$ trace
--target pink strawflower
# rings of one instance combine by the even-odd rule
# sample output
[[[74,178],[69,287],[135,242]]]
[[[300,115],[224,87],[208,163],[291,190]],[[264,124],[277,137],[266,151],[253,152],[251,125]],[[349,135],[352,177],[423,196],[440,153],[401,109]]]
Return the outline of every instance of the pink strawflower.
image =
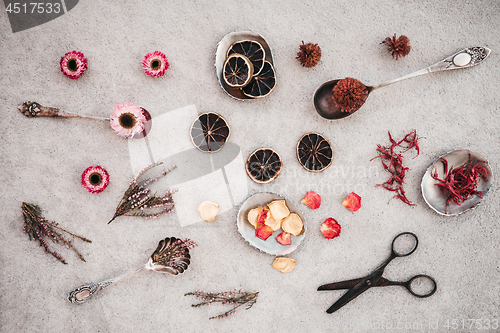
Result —
[[[60,68],[63,74],[72,79],[78,79],[87,69],[87,60],[81,52],[74,51],[66,53],[61,59],[60,62]]]
[[[163,76],[165,72],[169,67],[169,64],[165,55],[162,52],[156,51],[152,53],[147,53],[143,60],[142,64],[146,74],[152,77]]]
[[[88,192],[93,193],[99,193],[103,191],[107,187],[109,183],[109,175],[107,171],[103,168],[98,165],[96,166],[90,166],[82,173],[81,178],[81,184]]]
[[[115,106],[111,113],[110,120],[110,124],[112,128],[117,134],[128,138],[134,135],[143,131],[146,120],[141,107],[133,105],[132,103],[122,104],[124,105],[119,104]]]

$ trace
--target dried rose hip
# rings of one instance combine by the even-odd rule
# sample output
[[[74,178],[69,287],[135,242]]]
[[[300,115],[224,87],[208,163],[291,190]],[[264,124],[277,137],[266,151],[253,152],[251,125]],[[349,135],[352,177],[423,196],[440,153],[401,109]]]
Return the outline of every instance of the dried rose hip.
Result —
[[[341,226],[335,219],[331,218],[327,218],[321,226],[320,229],[326,239],[331,239],[336,237],[339,236],[341,230]]]
[[[258,237],[264,240],[264,241],[272,235],[273,231],[271,227],[267,225],[262,225],[256,229],[256,237]]]
[[[320,195],[319,195],[313,191],[308,191],[300,203],[303,204],[307,205],[308,207],[312,209],[316,209],[320,207],[321,203],[321,199]]]
[[[279,244],[284,245],[291,245],[291,237],[290,233],[284,232],[283,230],[283,232],[276,236],[276,240],[277,240]]]
[[[342,203],[342,205],[348,209],[352,210],[353,212],[358,210],[361,206],[361,197],[355,193],[353,192],[352,191]]]

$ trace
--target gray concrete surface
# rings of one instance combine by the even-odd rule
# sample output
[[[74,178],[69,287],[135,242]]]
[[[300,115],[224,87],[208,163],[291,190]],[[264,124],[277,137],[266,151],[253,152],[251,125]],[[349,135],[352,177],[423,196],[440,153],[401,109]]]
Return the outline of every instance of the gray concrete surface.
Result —
[[[445,152],[461,148],[475,150],[488,159],[496,175],[500,167],[499,130],[500,79],[499,56],[500,6],[497,0],[469,1],[247,1],[82,1],[64,16],[28,30],[12,33],[5,10],[0,15],[1,199],[0,258],[0,332],[305,332],[372,332],[376,331],[453,332],[498,332],[500,267],[498,210],[500,198],[497,182],[478,208],[457,217],[441,217],[429,208],[421,196],[420,181],[427,167]],[[270,267],[274,258],[251,247],[237,231],[235,218],[242,200],[236,195],[214,222],[183,223],[189,203],[200,199],[195,185],[188,192],[179,184],[178,213],[155,220],[125,217],[106,224],[139,165],[145,165],[134,145],[115,135],[106,123],[79,119],[27,119],[16,109],[25,99],[87,115],[107,116],[116,104],[131,102],[149,109],[154,120],[187,106],[190,113],[218,112],[228,120],[232,130],[230,141],[241,149],[234,187],[242,189],[244,197],[263,191],[277,192],[299,205],[301,197],[311,189],[323,197],[322,207],[314,212],[301,204],[308,233],[300,247],[288,256],[297,260],[297,269],[286,276]],[[219,88],[214,67],[216,44],[230,31],[251,30],[264,36],[273,50],[278,83],[271,95],[261,100],[242,102],[230,98]],[[329,121],[318,117],[311,100],[316,87],[327,80],[350,76],[372,85],[421,69],[460,49],[472,46],[487,46],[494,52],[478,67],[421,76],[377,90],[357,114],[341,121]],[[360,277],[370,272],[388,255],[392,238],[401,231],[414,231],[420,239],[419,249],[410,257],[394,261],[386,270],[387,278],[404,280],[420,272],[435,277],[439,290],[429,299],[417,299],[401,288],[373,288],[331,316],[324,312],[342,293],[315,291],[323,283]],[[102,280],[143,265],[162,237],[189,237],[200,245],[192,251],[192,264],[184,274],[176,277],[144,272],[102,292],[100,296],[80,306],[66,301],[68,291],[84,283]],[[420,157],[408,159],[407,196],[418,205],[412,208],[390,198],[391,194],[373,186],[387,178],[378,161],[372,161],[377,143],[387,143],[387,130],[399,137],[414,128],[422,136]],[[94,241],[90,244],[74,241],[88,262],[82,262],[70,250],[61,250],[69,265],[63,265],[44,252],[22,232],[22,201],[40,204],[46,218]],[[257,302],[250,310],[241,309],[232,317],[217,322],[207,318],[225,311],[225,307],[190,308],[194,299],[182,295],[193,290],[224,291],[236,289],[261,292]],[[335,157],[331,167],[318,175],[306,172],[297,161],[294,149],[299,138],[309,131],[321,132],[332,142]],[[248,155],[258,147],[273,147],[281,156],[285,167],[273,183],[261,186],[237,175]],[[86,167],[99,164],[108,170],[112,182],[104,192],[96,195],[85,192],[78,178]],[[89,69],[78,81],[69,80],[59,72],[59,58],[71,49],[83,52],[89,61]],[[164,140],[162,158],[177,150],[179,142],[190,148],[189,136],[177,127],[158,121],[156,140]],[[144,74],[141,67],[142,56],[155,50],[164,52],[172,65],[164,77],[152,79]],[[317,68],[303,69],[294,58],[301,41],[319,43],[324,54]],[[413,50],[406,58],[394,61],[379,42],[395,33],[409,36]],[[335,217],[342,226],[341,236],[333,240],[324,239],[318,228],[327,217]],[[362,208],[353,214],[340,205],[343,198],[353,190],[362,196]],[[224,191],[200,180],[199,188],[207,192],[206,199],[217,202]],[[177,171],[190,174],[205,156],[192,154]]]

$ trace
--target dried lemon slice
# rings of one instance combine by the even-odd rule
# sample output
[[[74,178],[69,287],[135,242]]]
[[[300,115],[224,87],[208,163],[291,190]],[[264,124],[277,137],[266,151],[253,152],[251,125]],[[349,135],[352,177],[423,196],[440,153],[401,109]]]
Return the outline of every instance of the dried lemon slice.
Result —
[[[253,65],[254,71],[254,75],[258,74],[262,69],[264,65],[265,53],[264,49],[261,44],[255,41],[247,40],[246,41],[242,41],[232,44],[227,53],[227,57],[233,54],[240,54],[246,56],[250,60]]]
[[[281,220],[288,216],[290,212],[286,204],[285,200],[274,200],[268,204],[268,206],[270,210],[273,217],[277,220]]]
[[[259,206],[255,208],[250,210],[247,215],[248,222],[255,228],[257,228],[259,213],[263,207],[261,206]]]
[[[333,151],[329,142],[325,137],[318,133],[310,132],[312,133],[305,134],[299,141],[297,147],[297,157],[301,165],[307,170],[313,172],[321,172],[331,165],[333,157]]]
[[[248,83],[245,87],[241,88],[241,90],[245,96],[253,98],[261,98],[267,96],[274,88],[276,84],[275,74],[273,66],[269,61],[265,61],[262,69],[259,74],[254,76],[250,83]]]
[[[214,220],[217,214],[220,209],[219,205],[215,203],[207,201],[204,202],[199,205],[198,210],[202,219],[208,222],[210,222]]]
[[[249,177],[254,181],[258,183],[268,183],[275,179],[280,173],[282,168],[282,163],[280,158],[278,154],[273,150],[269,148],[261,148],[254,151],[248,158],[246,164],[246,171]],[[279,218],[275,216],[275,218]]]
[[[232,53],[225,61],[223,67],[223,76],[224,80],[230,87],[239,88],[245,87],[251,80],[254,74],[254,69],[253,65],[249,59],[245,56],[237,53]]]
[[[287,232],[295,236],[297,236],[301,234],[303,230],[303,223],[300,217],[295,213],[292,213],[282,220],[282,227],[283,231]]]
[[[197,119],[195,119],[191,126],[190,135],[193,143],[200,151],[212,153],[216,152],[223,148],[227,141],[230,135],[230,129],[225,119],[219,114],[212,112],[202,113]]]
[[[290,258],[278,257],[280,258],[276,258],[272,264],[272,267],[283,273],[288,273],[292,272],[295,268],[295,264],[296,260]]]

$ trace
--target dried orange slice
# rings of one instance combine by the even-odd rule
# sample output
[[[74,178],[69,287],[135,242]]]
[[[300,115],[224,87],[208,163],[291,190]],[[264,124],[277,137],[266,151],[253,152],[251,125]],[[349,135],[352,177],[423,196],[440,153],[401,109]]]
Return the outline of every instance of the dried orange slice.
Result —
[[[254,181],[258,183],[269,183],[277,177],[281,171],[282,167],[282,163],[280,158],[278,154],[273,150],[269,148],[262,148],[254,151],[249,157],[246,163],[246,171],[249,177]]]
[[[242,41],[232,44],[227,53],[228,57],[233,54],[239,54],[243,55],[249,59],[252,63],[254,68],[254,75],[259,74],[262,69],[264,65],[265,53],[264,49],[261,44],[255,41],[245,40],[247,41]]]
[[[263,68],[259,74],[254,76],[252,80],[245,87],[241,88],[242,93],[248,97],[255,98],[259,98],[267,96],[274,88],[276,83],[274,69],[271,63],[265,61]]]
[[[331,165],[333,157],[333,151],[328,140],[319,133],[307,133],[299,141],[297,147],[297,156],[300,163],[306,170],[313,172],[321,172]]]
[[[200,150],[204,152],[216,152],[222,148],[225,145],[230,134],[230,129],[225,119],[217,113],[208,112],[200,115],[192,124],[190,133],[193,144]]]
[[[254,74],[254,68],[252,64],[248,58],[243,55],[234,53],[227,57],[223,66],[223,76],[224,80],[230,87],[239,88],[246,86],[251,80]]]

